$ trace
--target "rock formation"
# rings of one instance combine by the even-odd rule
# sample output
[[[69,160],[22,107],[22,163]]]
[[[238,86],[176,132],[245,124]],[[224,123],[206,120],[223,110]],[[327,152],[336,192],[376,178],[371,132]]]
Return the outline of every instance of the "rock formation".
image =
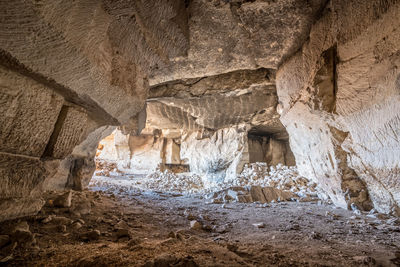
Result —
[[[98,143],[118,126],[120,131],[115,134],[115,162],[118,168],[137,171],[158,166],[188,165],[191,170],[216,174],[215,179],[231,179],[244,163],[263,161],[273,164],[297,165],[301,174],[319,184],[329,195],[336,205],[347,208],[354,204],[360,209],[375,208],[384,213],[400,213],[399,129],[400,99],[400,33],[400,3],[396,0],[313,0],[309,1],[283,0],[227,1],[223,0],[113,1],[14,0],[0,2],[0,133],[0,221],[36,213],[44,205],[40,197],[44,190],[83,189],[95,170],[94,157]]]
[[[398,28],[399,24],[400,6],[397,1],[331,1],[322,16],[313,26],[310,33],[310,38],[301,49],[280,66],[277,75],[277,91],[282,107],[281,120],[289,133],[291,147],[301,174],[313,179],[323,186],[337,205],[346,207],[353,203],[362,208],[369,208],[372,203],[380,212],[394,212],[399,214],[400,195],[399,156],[399,123],[400,109],[399,87],[400,41]]]

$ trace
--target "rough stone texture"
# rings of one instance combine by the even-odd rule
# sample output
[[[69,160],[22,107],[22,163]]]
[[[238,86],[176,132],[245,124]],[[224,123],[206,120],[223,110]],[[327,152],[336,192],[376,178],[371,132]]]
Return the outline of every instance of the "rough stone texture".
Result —
[[[64,106],[61,110],[51,138],[46,148],[44,155],[45,157],[49,156],[53,158],[63,158],[72,152],[73,148],[81,142],[86,130],[86,127],[88,123],[88,119],[85,112],[72,107]]]
[[[61,160],[60,159],[46,160],[45,164],[48,170],[49,169],[51,174],[47,176],[43,184],[43,190],[62,190],[66,188],[69,188],[77,190],[81,190],[87,186],[95,170],[95,164],[94,159],[97,146],[100,140],[109,135],[115,128],[110,126],[103,126],[91,132],[87,136],[80,144],[76,146],[70,155]],[[97,127],[95,124],[91,127]]]
[[[73,2],[67,1],[47,1],[35,2],[18,0],[11,3],[5,2],[1,3],[0,24],[0,47],[33,73],[37,73],[61,85],[64,93],[77,102],[90,109],[95,105],[99,106],[114,118],[123,123],[140,111],[143,107],[148,88],[146,74],[152,67],[169,58],[185,54],[188,47],[188,33],[184,3],[180,1],[101,1],[82,0]]]
[[[154,127],[162,128],[183,128],[194,131],[199,130],[204,128],[214,130],[236,125],[243,122],[247,122],[251,123],[251,119],[260,111],[270,108],[274,111],[274,107],[277,102],[276,95],[267,93],[260,91],[240,95],[239,91],[236,95],[230,96],[218,95],[210,97],[206,96],[199,98],[180,99],[176,98],[164,98],[155,100],[151,100],[148,104],[148,124]],[[276,112],[271,114],[271,120],[276,120],[270,124],[276,124],[271,127],[271,131],[278,132],[284,130],[279,121]],[[159,120],[160,117],[164,120]]]
[[[189,2],[188,11],[189,17],[188,24],[190,35],[190,46],[187,57],[174,57],[166,64],[153,71],[149,79],[151,85],[184,78],[191,78],[208,76],[243,69],[255,69],[260,67],[275,68],[281,63],[284,58],[297,50],[306,39],[310,27],[321,8],[327,2],[323,0],[303,1],[288,0],[268,1],[231,1],[215,0],[211,1],[201,0],[194,0]]]
[[[400,37],[398,29],[400,25],[400,4],[396,1],[349,1],[333,0],[329,5],[320,19],[313,25],[309,39],[298,52],[281,66],[277,74],[277,88],[279,99],[283,107],[281,120],[289,133],[291,147],[301,174],[320,183],[337,205],[347,207],[352,203],[364,209],[370,208],[369,198],[379,211],[399,213],[400,196],[399,155],[399,131],[400,101],[398,88]]]
[[[5,178],[0,181],[1,190],[7,191],[7,195],[1,194],[1,205],[17,200],[21,208],[6,207],[12,214],[5,213],[3,218],[23,215],[37,211],[39,207],[35,201],[30,208],[28,202],[34,192],[44,189],[59,189],[66,187],[81,189],[87,184],[95,167],[93,159],[98,140],[87,135],[103,125],[115,125],[126,123],[126,131],[138,133],[143,123],[143,112],[137,115],[144,107],[148,89],[147,75],[152,68],[171,57],[184,55],[188,48],[187,12],[183,1],[101,1],[82,0],[78,1],[16,1],[12,2],[2,1],[0,5],[0,110],[3,115],[0,120],[0,151],[2,158],[2,171]],[[73,149],[88,137],[95,146],[82,153]],[[20,165],[21,170],[6,170]],[[26,200],[21,200],[22,192]]]
[[[275,138],[287,140],[288,136],[279,118],[276,108],[278,104],[275,85],[275,71],[262,69],[239,71],[196,79],[188,79],[176,81],[152,87],[150,91],[150,97],[155,97],[147,101],[147,118],[146,127],[150,129],[166,129],[174,131],[202,131],[202,136],[210,136],[215,131],[222,128],[235,127],[240,124],[246,124],[252,133],[259,135],[267,135]]]
[[[10,153],[36,157],[40,157],[44,152],[47,142],[51,136],[53,127],[57,120],[58,114],[61,109],[63,102],[63,98],[53,92],[49,91],[45,86],[33,80],[7,69],[0,65],[0,112],[2,115],[0,117],[0,151]]]
[[[41,188],[46,172],[42,162],[39,159],[31,157],[18,156],[5,153],[0,153],[0,175],[1,179],[0,194],[0,207],[1,209],[0,222],[8,218],[15,218],[19,216],[30,215],[40,210],[44,202],[40,197]]]
[[[99,171],[103,171],[107,168],[113,166],[113,170],[125,173],[142,174],[148,174],[153,172],[159,168],[164,169],[170,165],[181,165],[182,163],[180,156],[180,143],[179,145],[175,139],[168,138],[161,131],[159,135],[142,134],[138,136],[134,135],[124,135],[121,131],[117,130],[100,142],[97,154],[96,159],[100,168]],[[180,134],[179,137],[179,143],[180,141]]]
[[[236,178],[236,174],[241,172],[244,164],[248,162],[247,143],[247,133],[245,128],[235,127],[217,130],[212,136],[198,140],[198,133],[192,133],[182,137],[181,150],[181,158],[189,164],[191,172],[199,174],[206,174],[208,178],[211,182],[217,182],[228,181]]]
[[[243,163],[262,158],[270,164],[294,164],[294,157],[302,174],[319,182],[338,206],[348,207],[352,204],[364,209],[371,209],[371,202],[381,212],[400,212],[399,153],[400,36],[399,31],[400,4],[395,0],[319,0],[233,1],[215,0],[169,1],[54,0],[32,1],[0,1],[0,173],[0,205],[5,211],[0,220],[33,213],[40,208],[39,194],[44,189],[84,188],[95,168],[93,159],[98,142],[113,131],[105,125],[120,126],[115,151],[122,167],[176,164],[185,156],[191,168],[199,172],[216,174],[216,179],[231,179]],[[247,142],[249,133],[266,139],[259,144]],[[288,146],[288,132],[293,155]],[[144,127],[145,135],[138,136]],[[275,73],[278,92],[275,87]]]
[[[265,136],[256,136],[249,134],[247,142],[248,142],[249,163],[265,162],[269,165],[275,165],[280,164],[288,166],[292,166],[295,165],[295,162],[287,140],[277,140],[271,137]]]

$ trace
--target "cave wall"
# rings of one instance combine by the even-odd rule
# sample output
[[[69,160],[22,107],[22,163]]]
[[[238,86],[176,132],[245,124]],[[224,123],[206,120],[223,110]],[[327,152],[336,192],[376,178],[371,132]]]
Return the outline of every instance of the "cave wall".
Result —
[[[43,204],[40,195],[47,183],[46,179],[54,174],[54,171],[58,169],[62,160],[73,152],[74,147],[80,144],[92,130],[100,126],[91,118],[84,109],[65,100],[63,96],[55,92],[44,84],[5,66],[0,65],[0,111],[1,115],[0,120],[0,159],[0,207],[2,211],[0,221],[9,218],[33,214],[39,210]],[[66,175],[71,172],[68,168]],[[58,183],[65,185],[62,180]]]
[[[165,134],[161,131],[156,134],[144,132],[142,135],[127,135],[117,129],[110,135],[100,141],[96,155],[96,159],[100,171],[103,169],[111,170],[115,168],[118,171],[125,174],[149,174],[159,169],[164,170],[170,166],[181,165],[185,164],[180,157],[180,135],[176,136],[176,134],[170,135],[167,130]]]
[[[124,132],[137,134],[143,122],[143,111],[149,87],[147,77],[151,68],[170,57],[184,55],[188,48],[187,12],[183,1],[155,1],[135,2],[78,0],[74,1],[16,1],[0,1],[0,111],[2,115],[0,119],[0,205],[1,212],[0,221],[32,214],[38,211],[44,203],[39,196],[45,190],[56,190],[68,188],[81,189],[86,186],[95,168],[93,159],[99,140],[110,133],[106,125],[125,125]]]
[[[132,159],[139,159],[142,152],[152,147],[154,161],[136,163],[149,164],[177,162],[177,144],[152,137],[137,136],[146,121],[146,111],[156,116],[147,120],[155,129],[188,130],[202,132],[188,134],[182,142],[179,152],[197,171],[215,173],[217,179],[230,179],[249,155],[249,146],[243,145],[247,137],[238,125],[245,124],[260,132],[273,132],[277,141],[290,136],[290,145],[302,175],[318,181],[338,206],[347,207],[353,202],[360,208],[369,209],[372,203],[381,212],[398,212],[400,199],[399,168],[399,93],[400,89],[399,64],[399,3],[395,0],[330,0],[297,1],[293,0],[255,1],[194,0],[190,1],[98,1],[84,0],[68,1],[56,0],[32,1],[0,1],[0,173],[0,196],[1,220],[34,213],[43,204],[39,197],[41,191],[65,188],[84,188],[94,168],[93,157],[97,142],[112,130],[107,125],[120,126],[122,134],[116,142],[119,157],[130,160],[121,161],[121,167],[131,168]],[[193,154],[196,147],[210,153],[210,159],[203,159]],[[284,160],[293,162],[293,156],[287,152]],[[146,109],[145,102],[149,96],[153,98]],[[226,166],[227,175],[221,174]],[[284,147],[277,143],[273,147]]]
[[[287,60],[278,70],[276,80],[280,106],[281,120],[289,134],[291,147],[301,174],[318,182],[329,195],[336,205],[346,208],[353,203],[360,208],[369,209],[372,203],[379,212],[391,212],[399,214],[400,196],[400,177],[399,166],[400,144],[399,140],[400,126],[400,30],[400,3],[396,1],[356,1],[332,0],[319,20],[312,26],[309,39],[300,50]]]
[[[295,166],[295,160],[292,152],[291,151],[289,143],[286,139],[282,140],[278,140],[273,137],[269,136],[262,136],[248,135],[247,141],[248,145],[249,163],[262,162],[266,162],[270,166],[275,166],[278,164],[289,166]]]
[[[202,175],[206,175],[208,180],[211,182],[219,182],[233,180],[236,178],[236,174],[240,173],[245,163],[248,163],[248,157],[247,132],[245,128],[239,126],[237,127],[223,128],[208,136],[202,136],[200,132],[193,132],[183,136],[181,146],[181,158],[189,164],[191,172]]]
[[[262,67],[276,69],[285,57],[296,51],[306,39],[310,28],[322,7],[326,4],[327,0],[314,0],[310,1],[296,0],[253,1],[199,0],[186,1],[188,14],[189,40],[190,45],[186,56],[178,56],[171,58],[168,64],[160,64],[149,77],[150,86],[180,79],[205,77],[230,72],[237,70],[256,69]]]

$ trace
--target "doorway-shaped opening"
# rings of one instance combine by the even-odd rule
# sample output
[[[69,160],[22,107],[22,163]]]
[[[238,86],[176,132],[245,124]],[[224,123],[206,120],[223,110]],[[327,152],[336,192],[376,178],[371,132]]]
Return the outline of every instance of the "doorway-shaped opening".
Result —
[[[290,147],[288,139],[277,139],[274,134],[266,133],[253,133],[249,132],[248,137],[249,163],[266,162],[270,166],[275,166],[281,164],[287,166],[295,166],[295,159]]]

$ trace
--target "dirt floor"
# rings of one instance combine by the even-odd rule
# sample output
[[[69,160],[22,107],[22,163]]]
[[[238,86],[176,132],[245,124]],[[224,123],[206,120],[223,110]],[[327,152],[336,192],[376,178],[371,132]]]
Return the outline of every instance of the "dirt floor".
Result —
[[[364,214],[358,215],[352,212],[317,202],[286,202],[266,204],[249,203],[210,204],[204,199],[173,194],[141,192],[113,194],[92,191],[72,192],[72,207],[56,208],[64,205],[57,202],[56,197],[50,193],[47,197],[47,204],[37,216],[21,219],[0,224],[0,234],[10,235],[10,244],[1,249],[2,265],[13,266],[400,266],[400,222],[398,218],[392,218],[379,214],[370,215]],[[22,237],[11,230],[19,225],[24,225],[25,220],[33,237]]]

